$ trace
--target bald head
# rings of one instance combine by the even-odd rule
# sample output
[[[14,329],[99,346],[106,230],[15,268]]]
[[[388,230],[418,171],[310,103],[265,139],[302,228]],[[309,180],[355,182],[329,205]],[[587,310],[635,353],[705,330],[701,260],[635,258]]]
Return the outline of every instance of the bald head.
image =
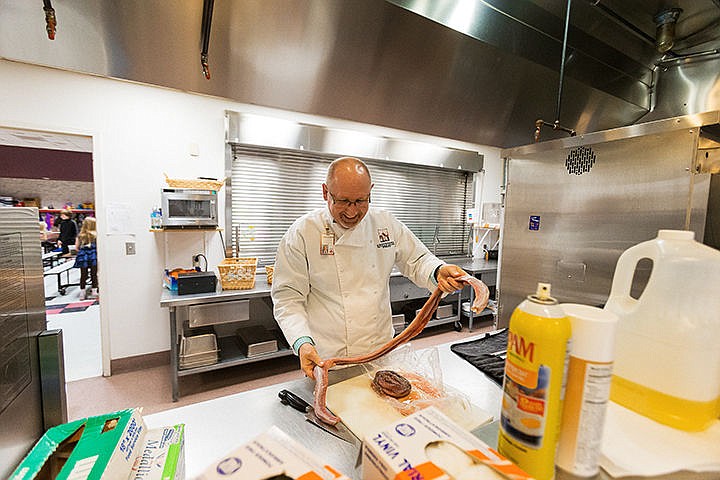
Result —
[[[323,197],[327,202],[329,210],[336,222],[346,228],[350,228],[358,224],[368,211],[372,184],[368,168],[361,160],[351,157],[341,157],[332,162],[328,168],[326,182],[323,186]]]
[[[333,161],[328,167],[326,179],[326,183],[331,190],[339,183],[348,183],[372,185],[369,171],[366,165],[359,159],[352,157],[342,157]]]

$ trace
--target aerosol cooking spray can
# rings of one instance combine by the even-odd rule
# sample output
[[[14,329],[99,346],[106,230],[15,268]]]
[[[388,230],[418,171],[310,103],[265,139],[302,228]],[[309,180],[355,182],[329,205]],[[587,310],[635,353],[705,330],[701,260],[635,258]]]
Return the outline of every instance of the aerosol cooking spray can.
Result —
[[[618,321],[617,315],[609,311],[587,305],[571,304],[560,304],[561,307],[570,320],[572,329],[572,345],[569,362],[566,394],[564,403],[556,462],[557,467],[576,476],[591,477],[598,473],[603,430],[610,393],[614,354],[616,329]]]
[[[549,480],[555,477],[555,459],[564,395],[572,325],[555,298],[550,297],[550,284],[539,283],[536,294],[528,296],[514,311],[510,318],[498,447],[498,451],[538,480]]]

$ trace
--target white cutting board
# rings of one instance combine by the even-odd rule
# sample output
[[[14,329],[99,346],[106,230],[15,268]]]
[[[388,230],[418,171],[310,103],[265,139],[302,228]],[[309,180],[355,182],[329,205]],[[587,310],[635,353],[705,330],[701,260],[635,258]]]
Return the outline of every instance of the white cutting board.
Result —
[[[402,414],[372,390],[371,384],[372,380],[367,375],[363,374],[332,385],[328,387],[326,403],[328,407],[335,415],[339,416],[347,427],[361,440],[370,435],[374,435],[390,424],[394,423],[403,418]],[[471,403],[470,408],[464,411],[443,412],[461,426],[468,430],[472,430],[493,420],[493,416]]]

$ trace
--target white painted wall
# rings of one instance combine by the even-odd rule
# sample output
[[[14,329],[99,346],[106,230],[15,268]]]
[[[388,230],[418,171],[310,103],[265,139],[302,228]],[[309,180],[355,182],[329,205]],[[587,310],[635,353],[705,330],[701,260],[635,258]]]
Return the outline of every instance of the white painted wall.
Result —
[[[487,203],[499,203],[501,199],[500,195],[503,183],[503,163],[500,154],[501,148],[483,146],[478,148],[484,155],[484,168],[485,172],[483,185],[482,202]]]
[[[149,231],[149,215],[153,205],[159,204],[159,192],[164,183],[163,171],[175,178],[222,177],[224,173],[224,111],[231,110],[273,116],[337,128],[347,128],[411,140],[427,141],[449,147],[478,150],[485,155],[486,185],[483,195],[485,201],[499,201],[501,166],[498,149],[383,128],[271,109],[162,88],[18,63],[0,59],[0,106],[0,126],[86,135],[93,137],[93,154],[99,237],[99,262],[102,322],[104,327],[105,345],[112,359],[169,350],[169,328],[167,311],[159,306],[161,291],[161,274],[164,268],[189,265],[192,253],[205,252],[212,267],[223,257],[220,237],[214,233],[185,232],[153,233]],[[129,213],[127,227],[119,234],[109,235],[108,211]],[[125,256],[125,242],[135,242],[137,255]],[[190,156],[192,144],[199,146],[199,156]]]

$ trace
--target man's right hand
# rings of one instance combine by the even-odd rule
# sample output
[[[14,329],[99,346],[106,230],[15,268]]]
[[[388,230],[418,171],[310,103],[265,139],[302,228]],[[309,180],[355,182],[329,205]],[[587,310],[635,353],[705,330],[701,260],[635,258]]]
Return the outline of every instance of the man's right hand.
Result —
[[[309,342],[301,345],[299,349],[298,354],[300,361],[300,367],[307,377],[314,379],[314,375],[313,370],[316,365],[322,366],[323,362],[314,346]]]

